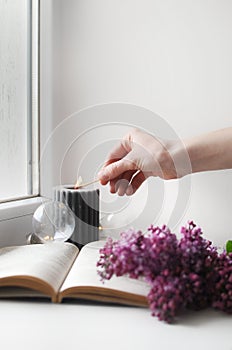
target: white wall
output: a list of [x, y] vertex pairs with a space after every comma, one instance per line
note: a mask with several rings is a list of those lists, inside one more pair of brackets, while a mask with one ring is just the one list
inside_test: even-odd
[[[41, 0], [41, 51], [42, 55], [41, 62], [41, 140], [43, 147], [41, 162], [42, 194], [49, 195], [52, 186], [59, 183], [74, 182], [77, 172], [90, 179], [95, 175], [111, 145], [129, 128], [122, 123], [135, 124], [164, 137], [185, 137], [232, 125], [232, 2], [228, 0], [120, 0]], [[121, 210], [122, 227], [130, 214], [135, 217], [128, 220], [137, 227], [147, 227], [152, 221], [156, 223], [167, 222], [177, 231], [177, 227], [188, 219], [193, 219], [204, 228], [206, 235], [219, 245], [232, 236], [231, 222], [232, 202], [232, 170], [198, 174], [179, 181], [164, 182], [154, 178], [131, 200], [110, 196], [107, 190], [102, 189], [102, 194], [104, 211]], [[171, 214], [178, 207], [177, 213]], [[107, 105], [112, 102], [119, 104]]]

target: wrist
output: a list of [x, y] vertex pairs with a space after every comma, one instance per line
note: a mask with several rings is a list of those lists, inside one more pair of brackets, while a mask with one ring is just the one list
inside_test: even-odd
[[173, 140], [175, 141], [170, 141], [167, 148], [172, 159], [175, 168], [176, 178], [180, 178], [192, 173], [193, 172], [192, 165], [192, 161], [190, 156], [191, 152], [190, 150], [191, 148], [190, 144], [187, 142], [179, 140]]
[[176, 179], [183, 176], [182, 171], [180, 171], [179, 160], [181, 156], [180, 148], [175, 141], [163, 140], [160, 142], [162, 146], [159, 150], [159, 151], [156, 155], [159, 165], [161, 171], [161, 175], [157, 175], [167, 180], [172, 179]]

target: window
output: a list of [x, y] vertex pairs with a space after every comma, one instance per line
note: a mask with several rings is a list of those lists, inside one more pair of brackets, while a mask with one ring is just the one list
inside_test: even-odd
[[39, 5], [38, 0], [20, 0], [14, 1], [0, 0], [0, 202], [16, 199], [30, 197], [38, 195], [38, 82], [38, 65]]

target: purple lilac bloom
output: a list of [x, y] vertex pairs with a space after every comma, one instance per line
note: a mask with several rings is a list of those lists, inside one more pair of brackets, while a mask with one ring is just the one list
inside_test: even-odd
[[159, 320], [171, 323], [174, 321], [178, 313], [184, 308], [185, 300], [184, 301], [183, 285], [178, 277], [168, 276], [158, 276], [153, 282], [150, 291], [148, 295], [148, 300], [150, 309], [152, 313], [152, 316], [156, 316]]
[[191, 220], [186, 226], [181, 228], [181, 232], [183, 236], [180, 240], [179, 245], [181, 252], [181, 278], [182, 282], [185, 287], [185, 292], [186, 308], [191, 309], [199, 310], [209, 306], [211, 303], [214, 275], [214, 268], [216, 264], [218, 254], [216, 249], [209, 240], [204, 239], [202, 236], [203, 233], [201, 229], [197, 227]]
[[202, 237], [202, 230], [191, 221], [186, 226], [181, 228], [182, 239], [178, 240], [175, 234], [171, 233], [170, 229], [166, 226], [158, 227], [150, 226], [146, 234], [132, 229], [121, 233], [120, 239], [114, 242], [110, 237], [104, 246], [100, 251], [100, 257], [97, 264], [100, 277], [103, 281], [109, 279], [114, 275], [119, 276], [126, 275], [133, 279], [143, 278], [151, 287], [149, 294], [147, 296], [152, 315], [167, 322], [173, 322], [180, 312], [185, 309], [192, 309], [199, 310], [209, 306], [231, 313], [232, 313], [232, 253], [228, 254], [224, 253], [220, 255], [210, 241]]
[[141, 231], [135, 231], [131, 229], [121, 233], [120, 240], [114, 242], [114, 241], [109, 237], [104, 247], [100, 251], [100, 258], [97, 264], [99, 268], [99, 273], [102, 279], [102, 280], [111, 278], [113, 274], [117, 276], [121, 276], [125, 274], [132, 278], [137, 278], [143, 274], [143, 268], [142, 263], [144, 247], [144, 237]]
[[232, 315], [232, 253], [226, 254], [228, 253], [224, 252], [219, 255], [217, 265], [215, 269], [216, 271], [215, 289], [214, 290], [213, 301], [212, 306], [215, 308], [228, 313]]

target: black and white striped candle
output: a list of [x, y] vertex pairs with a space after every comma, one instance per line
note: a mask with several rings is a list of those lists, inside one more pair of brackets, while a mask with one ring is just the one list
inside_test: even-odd
[[56, 201], [61, 201], [71, 209], [75, 215], [75, 229], [70, 239], [73, 242], [77, 244], [84, 245], [90, 242], [94, 241], [99, 240], [99, 189], [74, 189], [74, 187], [66, 185], [67, 186], [59, 186], [54, 188], [53, 195], [53, 199]]

